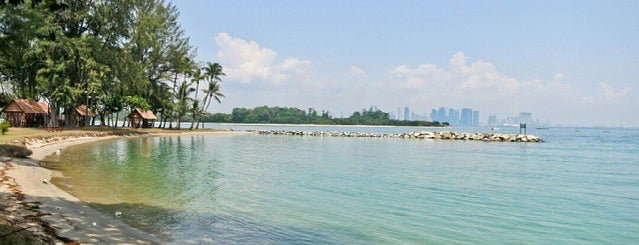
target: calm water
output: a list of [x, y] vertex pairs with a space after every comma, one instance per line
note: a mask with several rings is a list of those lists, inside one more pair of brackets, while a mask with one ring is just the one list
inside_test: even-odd
[[[216, 135], [136, 138], [105, 141], [65, 149], [60, 157], [50, 159], [52, 168], [62, 171], [67, 178], [53, 180], [57, 184], [105, 213], [123, 212], [121, 219], [168, 242], [180, 243], [266, 244], [639, 244], [639, 129], [552, 128], [529, 133], [541, 135], [547, 142], [539, 144], [356, 138], [334, 138], [249, 135]], [[350, 128], [346, 131], [408, 132], [413, 128], [382, 127], [378, 128]], [[340, 130], [332, 127], [301, 127], [305, 130]], [[214, 126], [224, 128], [230, 125]]]

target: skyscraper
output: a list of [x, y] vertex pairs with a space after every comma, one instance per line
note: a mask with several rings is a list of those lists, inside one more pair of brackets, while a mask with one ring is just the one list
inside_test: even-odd
[[446, 108], [442, 107], [441, 106], [438, 110], [438, 115], [439, 119], [438, 121], [443, 123], [444, 122], [448, 122], [449, 120], [446, 112]]
[[432, 109], [431, 112], [430, 117], [431, 115], [431, 120], [434, 121], [439, 121], [438, 113], [436, 109]]
[[479, 126], [479, 112], [480, 111], [476, 110], [474, 112], [473, 110], [472, 117], [472, 126]]
[[405, 121], [409, 121], [411, 120], [411, 116], [409, 107], [407, 105], [404, 109], [404, 119]]
[[473, 113], [472, 109], [468, 108], [462, 108], [461, 111], [461, 116], [459, 125], [462, 126], [472, 126], [473, 122]]
[[449, 110], [448, 117], [448, 121], [450, 124], [451, 125], [459, 125], [459, 123], [460, 115], [459, 110], [457, 110], [450, 108]]

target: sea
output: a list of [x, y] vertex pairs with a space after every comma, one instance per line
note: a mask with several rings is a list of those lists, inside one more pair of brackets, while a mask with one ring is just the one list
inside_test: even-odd
[[[117, 218], [132, 226], [154, 235], [166, 243], [183, 244], [639, 244], [639, 129], [552, 127], [547, 129], [528, 128], [528, 132], [544, 139], [544, 143], [514, 143], [391, 138], [362, 138], [260, 135], [249, 133], [212, 134], [129, 138], [108, 140], [65, 148], [59, 156], [49, 156], [48, 167], [62, 172], [64, 176], [52, 182], [107, 215], [123, 214]], [[416, 131], [449, 131], [519, 133], [519, 128], [502, 128], [492, 131], [488, 128], [353, 127], [338, 126], [204, 124], [206, 128], [229, 129], [240, 132], [247, 130], [343, 131], [389, 133], [402, 133]]]

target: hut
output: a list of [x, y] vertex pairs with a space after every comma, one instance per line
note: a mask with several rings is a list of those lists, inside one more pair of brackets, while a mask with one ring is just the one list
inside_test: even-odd
[[8, 105], [3, 108], [1, 112], [4, 113], [5, 119], [12, 127], [36, 127], [45, 126], [48, 113], [48, 105], [42, 102], [38, 102], [33, 100], [25, 99], [13, 99]]
[[95, 115], [89, 107], [88, 109], [86, 105], [81, 105], [76, 108], [75, 109], [73, 113], [73, 121], [75, 126], [86, 126], [87, 118], [87, 117], [91, 118]]
[[150, 111], [137, 108], [136, 107], [128, 116], [128, 117], [131, 123], [131, 127], [134, 128], [152, 128], [156, 119], [157, 119], [155, 115]]

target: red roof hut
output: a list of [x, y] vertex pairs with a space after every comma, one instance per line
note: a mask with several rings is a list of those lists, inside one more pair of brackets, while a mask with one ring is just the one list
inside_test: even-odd
[[94, 116], [94, 114], [90, 108], [89, 107], [88, 109], [86, 105], [81, 105], [77, 107], [73, 113], [73, 117], [75, 126], [86, 126], [85, 124], [87, 119], [87, 115], [90, 118]]
[[37, 127], [46, 125], [46, 118], [48, 114], [48, 105], [42, 102], [38, 102], [33, 100], [23, 99], [13, 99], [9, 104], [2, 109], [2, 111], [5, 115], [5, 120], [10, 123], [11, 127]]
[[131, 127], [134, 128], [152, 128], [157, 117], [150, 111], [137, 108], [136, 107], [128, 116], [131, 122]]

